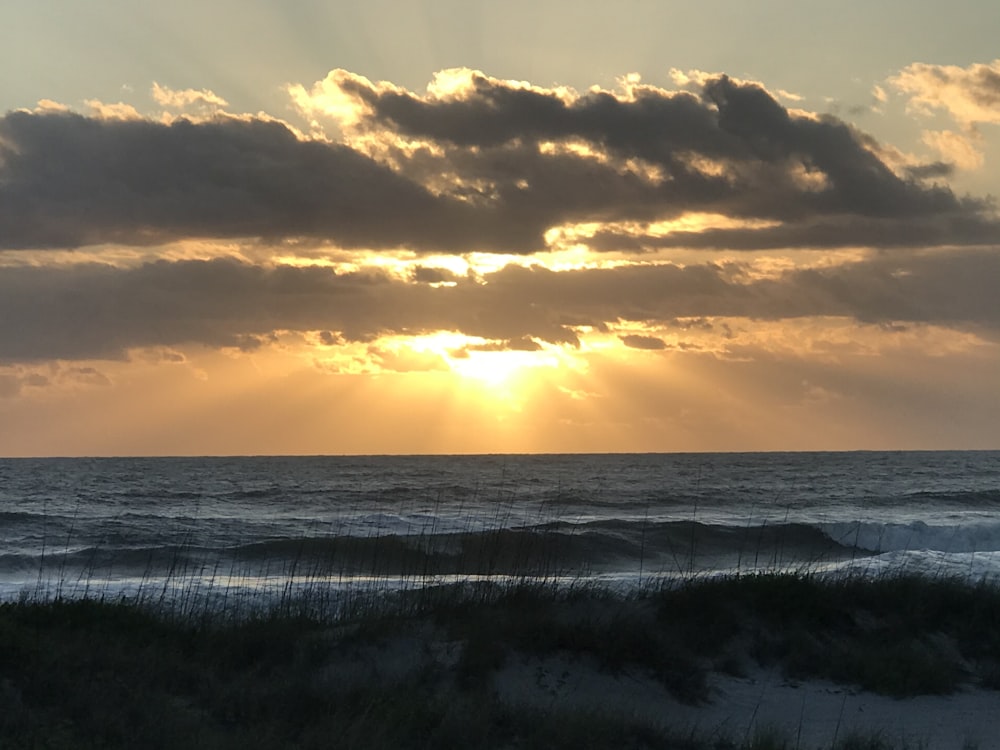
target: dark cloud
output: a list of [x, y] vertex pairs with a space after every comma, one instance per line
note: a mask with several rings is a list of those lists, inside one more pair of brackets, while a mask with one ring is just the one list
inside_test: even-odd
[[147, 244], [194, 237], [221, 238], [252, 237], [276, 240], [291, 237], [324, 238], [347, 246], [390, 247], [443, 250], [488, 249], [481, 243], [492, 234], [490, 211], [474, 212], [458, 201], [434, 196], [423, 187], [344, 145], [299, 140], [287, 127], [274, 121], [226, 119], [200, 123], [179, 120], [169, 125], [146, 121], [93, 119], [70, 113], [34, 114], [15, 111], [0, 119], [0, 248], [74, 247], [109, 242]]
[[100, 386], [102, 387], [111, 385], [111, 381], [106, 375], [95, 368], [91, 367], [71, 367], [60, 373], [61, 379], [79, 384], [93, 386]]
[[972, 88], [972, 96], [981, 106], [1000, 107], [1000, 71], [997, 67], [981, 66], [975, 71], [975, 84]]
[[591, 249], [599, 251], [640, 252], [669, 248], [735, 250], [804, 249], [831, 249], [845, 246], [883, 248], [913, 248], [955, 245], [987, 245], [1000, 243], [1000, 223], [973, 216], [931, 216], [917, 217], [905, 222], [873, 218], [840, 216], [827, 219], [760, 227], [726, 228], [709, 228], [698, 231], [679, 230], [663, 235], [635, 234], [609, 230], [599, 231], [587, 242]]
[[319, 332], [319, 339], [322, 344], [328, 346], [336, 346], [345, 343], [343, 338], [339, 335], [333, 332], [326, 330]]
[[469, 345], [463, 348], [467, 351], [472, 351], [492, 352], [501, 351], [540, 351], [542, 348], [540, 344], [529, 336], [524, 336], [515, 339], [500, 341], [491, 341], [480, 344]]
[[37, 372], [24, 371], [14, 368], [0, 372], [0, 399], [17, 397], [26, 387], [41, 388], [48, 386], [51, 382], [49, 378]]
[[[945, 176], [946, 165], [918, 165], [902, 178], [881, 159], [876, 142], [837, 118], [791, 113], [762, 87], [719, 77], [706, 82], [701, 96], [639, 87], [632, 98], [599, 91], [569, 98], [476, 76], [471, 90], [445, 100], [372, 85], [341, 75], [339, 85], [368, 105], [358, 128], [380, 133], [378, 161], [345, 145], [300, 139], [282, 123], [263, 119], [223, 117], [205, 122], [100, 119], [63, 112], [12, 112], [0, 119], [0, 248], [71, 248], [102, 243], [152, 244], [187, 238], [249, 238], [265, 242], [328, 241], [342, 246], [381, 249], [401, 247], [423, 252], [533, 252], [544, 248], [546, 230], [572, 222], [644, 222], [674, 218], [693, 211], [778, 222], [779, 228], [715, 235], [700, 245], [775, 246], [783, 232], [809, 246], [897, 245], [901, 236], [918, 247], [962, 243], [997, 230], [983, 202], [955, 196], [948, 188], [923, 182], [921, 178]], [[393, 148], [392, 134], [431, 142], [427, 147]], [[417, 269], [419, 279], [429, 281], [441, 269]]]
[[[922, 178], [944, 176], [950, 169], [945, 164], [917, 165], [901, 178], [880, 159], [876, 141], [835, 117], [792, 114], [759, 85], [738, 83], [724, 76], [706, 82], [702, 97], [641, 88], [632, 100], [599, 91], [568, 100], [546, 91], [516, 87], [481, 76], [473, 76], [473, 86], [461, 96], [439, 99], [386, 88], [369, 87], [353, 78], [340, 84], [369, 105], [369, 129], [388, 128], [407, 137], [428, 138], [448, 147], [446, 163], [458, 173], [487, 183], [499, 204], [531, 219], [544, 215], [550, 225], [568, 221], [667, 218], [689, 211], [710, 211], [738, 217], [778, 220], [793, 228], [818, 222], [836, 229], [836, 245], [859, 244], [852, 222], [881, 222], [887, 235], [916, 218], [933, 218], [941, 228], [980, 216], [987, 204], [970, 199], [960, 199], [944, 186], [922, 184]], [[542, 143], [580, 140], [610, 155], [611, 163], [539, 148]], [[643, 178], [626, 165], [635, 158], [656, 169], [658, 176]], [[399, 168], [421, 174], [420, 164], [402, 163]], [[533, 206], [533, 213], [518, 207], [518, 203]]]
[[[836, 314], [847, 315], [866, 323], [885, 323], [908, 322], [1000, 329], [1000, 307], [997, 303], [995, 279], [1000, 278], [1000, 250], [926, 254], [909, 259], [885, 254], [866, 262], [825, 269], [801, 270], [789, 275], [785, 281], [801, 295], [821, 300]], [[782, 282], [771, 282], [768, 286], [778, 286]]]
[[[383, 334], [413, 335], [445, 330], [483, 338], [505, 349], [536, 349], [540, 342], [578, 345], [581, 325], [606, 330], [624, 320], [665, 327], [707, 326], [706, 317], [738, 317], [775, 320], [814, 316], [840, 316], [868, 323], [930, 323], [995, 332], [1000, 331], [1000, 306], [996, 302], [996, 279], [1000, 278], [1000, 252], [994, 249], [910, 254], [888, 253], [841, 266], [789, 271], [776, 278], [751, 280], [738, 265], [646, 265], [556, 272], [539, 267], [508, 266], [479, 280], [461, 279], [453, 286], [433, 286], [401, 280], [377, 271], [336, 273], [327, 268], [262, 267], [230, 260], [159, 262], [129, 269], [100, 265], [6, 268], [0, 276], [0, 362], [58, 359], [123, 359], [131, 348], [190, 344], [250, 348], [264, 344], [280, 331], [319, 332], [320, 341], [330, 346], [345, 341], [373, 341]], [[626, 345], [651, 343], [632, 338]]]
[[506, 349], [514, 351], [538, 351], [542, 348], [540, 344], [532, 338], [527, 336], [524, 336], [509, 340], [506, 342]]
[[275, 343], [278, 337], [273, 333], [266, 335], [243, 334], [234, 337], [235, 346], [243, 352], [251, 352], [256, 351], [271, 343]]
[[665, 342], [658, 337], [632, 334], [619, 337], [626, 347], [643, 350], [665, 350], [667, 347]]
[[22, 377], [22, 381], [23, 385], [34, 387], [47, 387], [50, 383], [49, 378], [38, 373], [29, 372]]
[[917, 179], [939, 178], [951, 176], [955, 171], [955, 164], [938, 161], [930, 163], [914, 165], [906, 168], [906, 173], [911, 177]]
[[684, 330], [697, 330], [712, 331], [714, 328], [713, 324], [707, 319], [699, 317], [700, 318], [694, 318], [676, 319], [664, 322], [669, 327]]
[[458, 278], [455, 274], [446, 269], [422, 266], [416, 266], [413, 271], [412, 276], [414, 281], [425, 283], [434, 283], [453, 282]]

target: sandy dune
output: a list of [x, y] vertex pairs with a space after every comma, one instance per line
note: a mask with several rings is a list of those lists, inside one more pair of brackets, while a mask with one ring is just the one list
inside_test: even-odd
[[877, 733], [897, 746], [932, 750], [1000, 750], [1000, 691], [974, 690], [947, 696], [925, 696], [899, 700], [819, 681], [792, 683], [776, 672], [759, 670], [743, 678], [716, 674], [711, 676], [711, 701], [697, 707], [677, 702], [658, 682], [636, 673], [607, 674], [586, 660], [552, 657], [545, 659], [512, 658], [496, 675], [495, 686], [502, 699], [514, 703], [553, 708], [577, 707], [636, 718], [693, 733], [701, 737], [723, 736], [735, 739], [751, 737], [758, 728], [775, 728], [804, 749], [828, 746], [853, 732]]

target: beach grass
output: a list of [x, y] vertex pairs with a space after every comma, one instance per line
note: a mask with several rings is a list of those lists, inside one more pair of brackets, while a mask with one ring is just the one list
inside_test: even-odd
[[[1000, 589], [991, 584], [909, 576], [839, 578], [777, 573], [679, 581], [622, 594], [591, 586], [560, 586], [508, 580], [434, 586], [357, 597], [333, 607], [321, 587], [242, 614], [206, 609], [195, 614], [153, 606], [148, 599], [25, 599], [0, 605], [0, 747], [9, 748], [500, 748], [793, 748], [796, 738], [760, 729], [749, 736], [698, 733], [673, 725], [668, 711], [656, 720], [590, 710], [567, 703], [527, 706], [505, 699], [496, 678], [509, 665], [556, 658], [588, 665], [609, 675], [632, 675], [655, 682], [681, 704], [696, 705], [710, 701], [712, 676], [768, 667], [793, 680], [819, 679], [893, 697], [948, 694], [969, 687], [997, 688], [1000, 665]], [[836, 743], [837, 750], [887, 750], [902, 747], [879, 735], [845, 736]]]
[[894, 697], [952, 693], [969, 682], [994, 689], [1000, 660], [1000, 590], [995, 585], [954, 579], [900, 575], [880, 577], [819, 578], [805, 575], [773, 574], [694, 582], [660, 593], [661, 622], [695, 650], [707, 656], [748, 645], [749, 654], [760, 664], [776, 664], [791, 678], [821, 678]]

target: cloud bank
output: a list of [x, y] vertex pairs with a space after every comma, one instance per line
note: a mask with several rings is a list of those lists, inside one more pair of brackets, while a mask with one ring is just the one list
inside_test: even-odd
[[[677, 319], [738, 317], [764, 321], [833, 316], [868, 324], [932, 324], [977, 331], [1000, 340], [1000, 307], [996, 303], [995, 279], [1000, 278], [1000, 253], [968, 250], [948, 253], [924, 253], [909, 257], [887, 255], [825, 268], [793, 269], [771, 277], [753, 278], [739, 264], [645, 265], [554, 271], [541, 267], [508, 266], [479, 278], [453, 277], [449, 285], [414, 283], [374, 269], [339, 273], [325, 267], [267, 267], [231, 260], [156, 262], [132, 268], [99, 265], [6, 268], [0, 276], [0, 361], [124, 359], [132, 348], [196, 343], [213, 347], [253, 348], [278, 331], [313, 333], [323, 345], [372, 341], [387, 335], [418, 335], [447, 330], [504, 343], [501, 348], [537, 349], [536, 341], [578, 346], [582, 328], [604, 330], [622, 323], [672, 327]], [[626, 346], [639, 349], [663, 349], [661, 340], [632, 334], [621, 339]]]
[[[937, 179], [948, 172], [938, 164], [912, 164], [897, 174], [874, 139], [833, 116], [788, 109], [760, 85], [719, 76], [706, 79], [697, 94], [629, 83], [620, 91], [575, 92], [516, 84], [465, 70], [443, 73], [424, 95], [336, 70], [311, 91], [299, 90], [295, 101], [310, 116], [335, 115], [346, 133], [344, 143], [304, 137], [275, 119], [221, 114], [167, 122], [83, 115], [65, 111], [12, 112], [0, 119], [0, 249], [72, 248], [107, 243], [141, 245], [196, 238], [323, 241], [343, 248], [396, 249], [441, 253], [492, 252], [528, 254], [547, 248], [547, 233], [559, 227], [587, 224], [602, 228], [599, 246], [636, 250], [670, 246], [740, 248], [938, 246], [987, 243], [1000, 237], [990, 204], [957, 195]], [[697, 213], [723, 216], [745, 225], [694, 236], [681, 233], [663, 239], [643, 229]], [[173, 105], [221, 105], [225, 101], [209, 91], [174, 92], [158, 86], [158, 98]]]

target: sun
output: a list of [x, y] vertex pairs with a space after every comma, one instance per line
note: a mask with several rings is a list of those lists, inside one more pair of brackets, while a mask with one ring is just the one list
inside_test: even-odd
[[512, 386], [539, 367], [554, 367], [559, 365], [551, 355], [542, 355], [538, 352], [530, 351], [466, 351], [457, 355], [453, 352], [448, 359], [452, 371], [461, 377], [493, 387]]
[[571, 365], [562, 347], [528, 340], [519, 343], [524, 348], [511, 348], [510, 342], [503, 342], [451, 332], [438, 332], [410, 338], [405, 345], [415, 352], [436, 355], [443, 359], [451, 373], [467, 385], [483, 387], [498, 395], [524, 389], [540, 375], [550, 376]]

